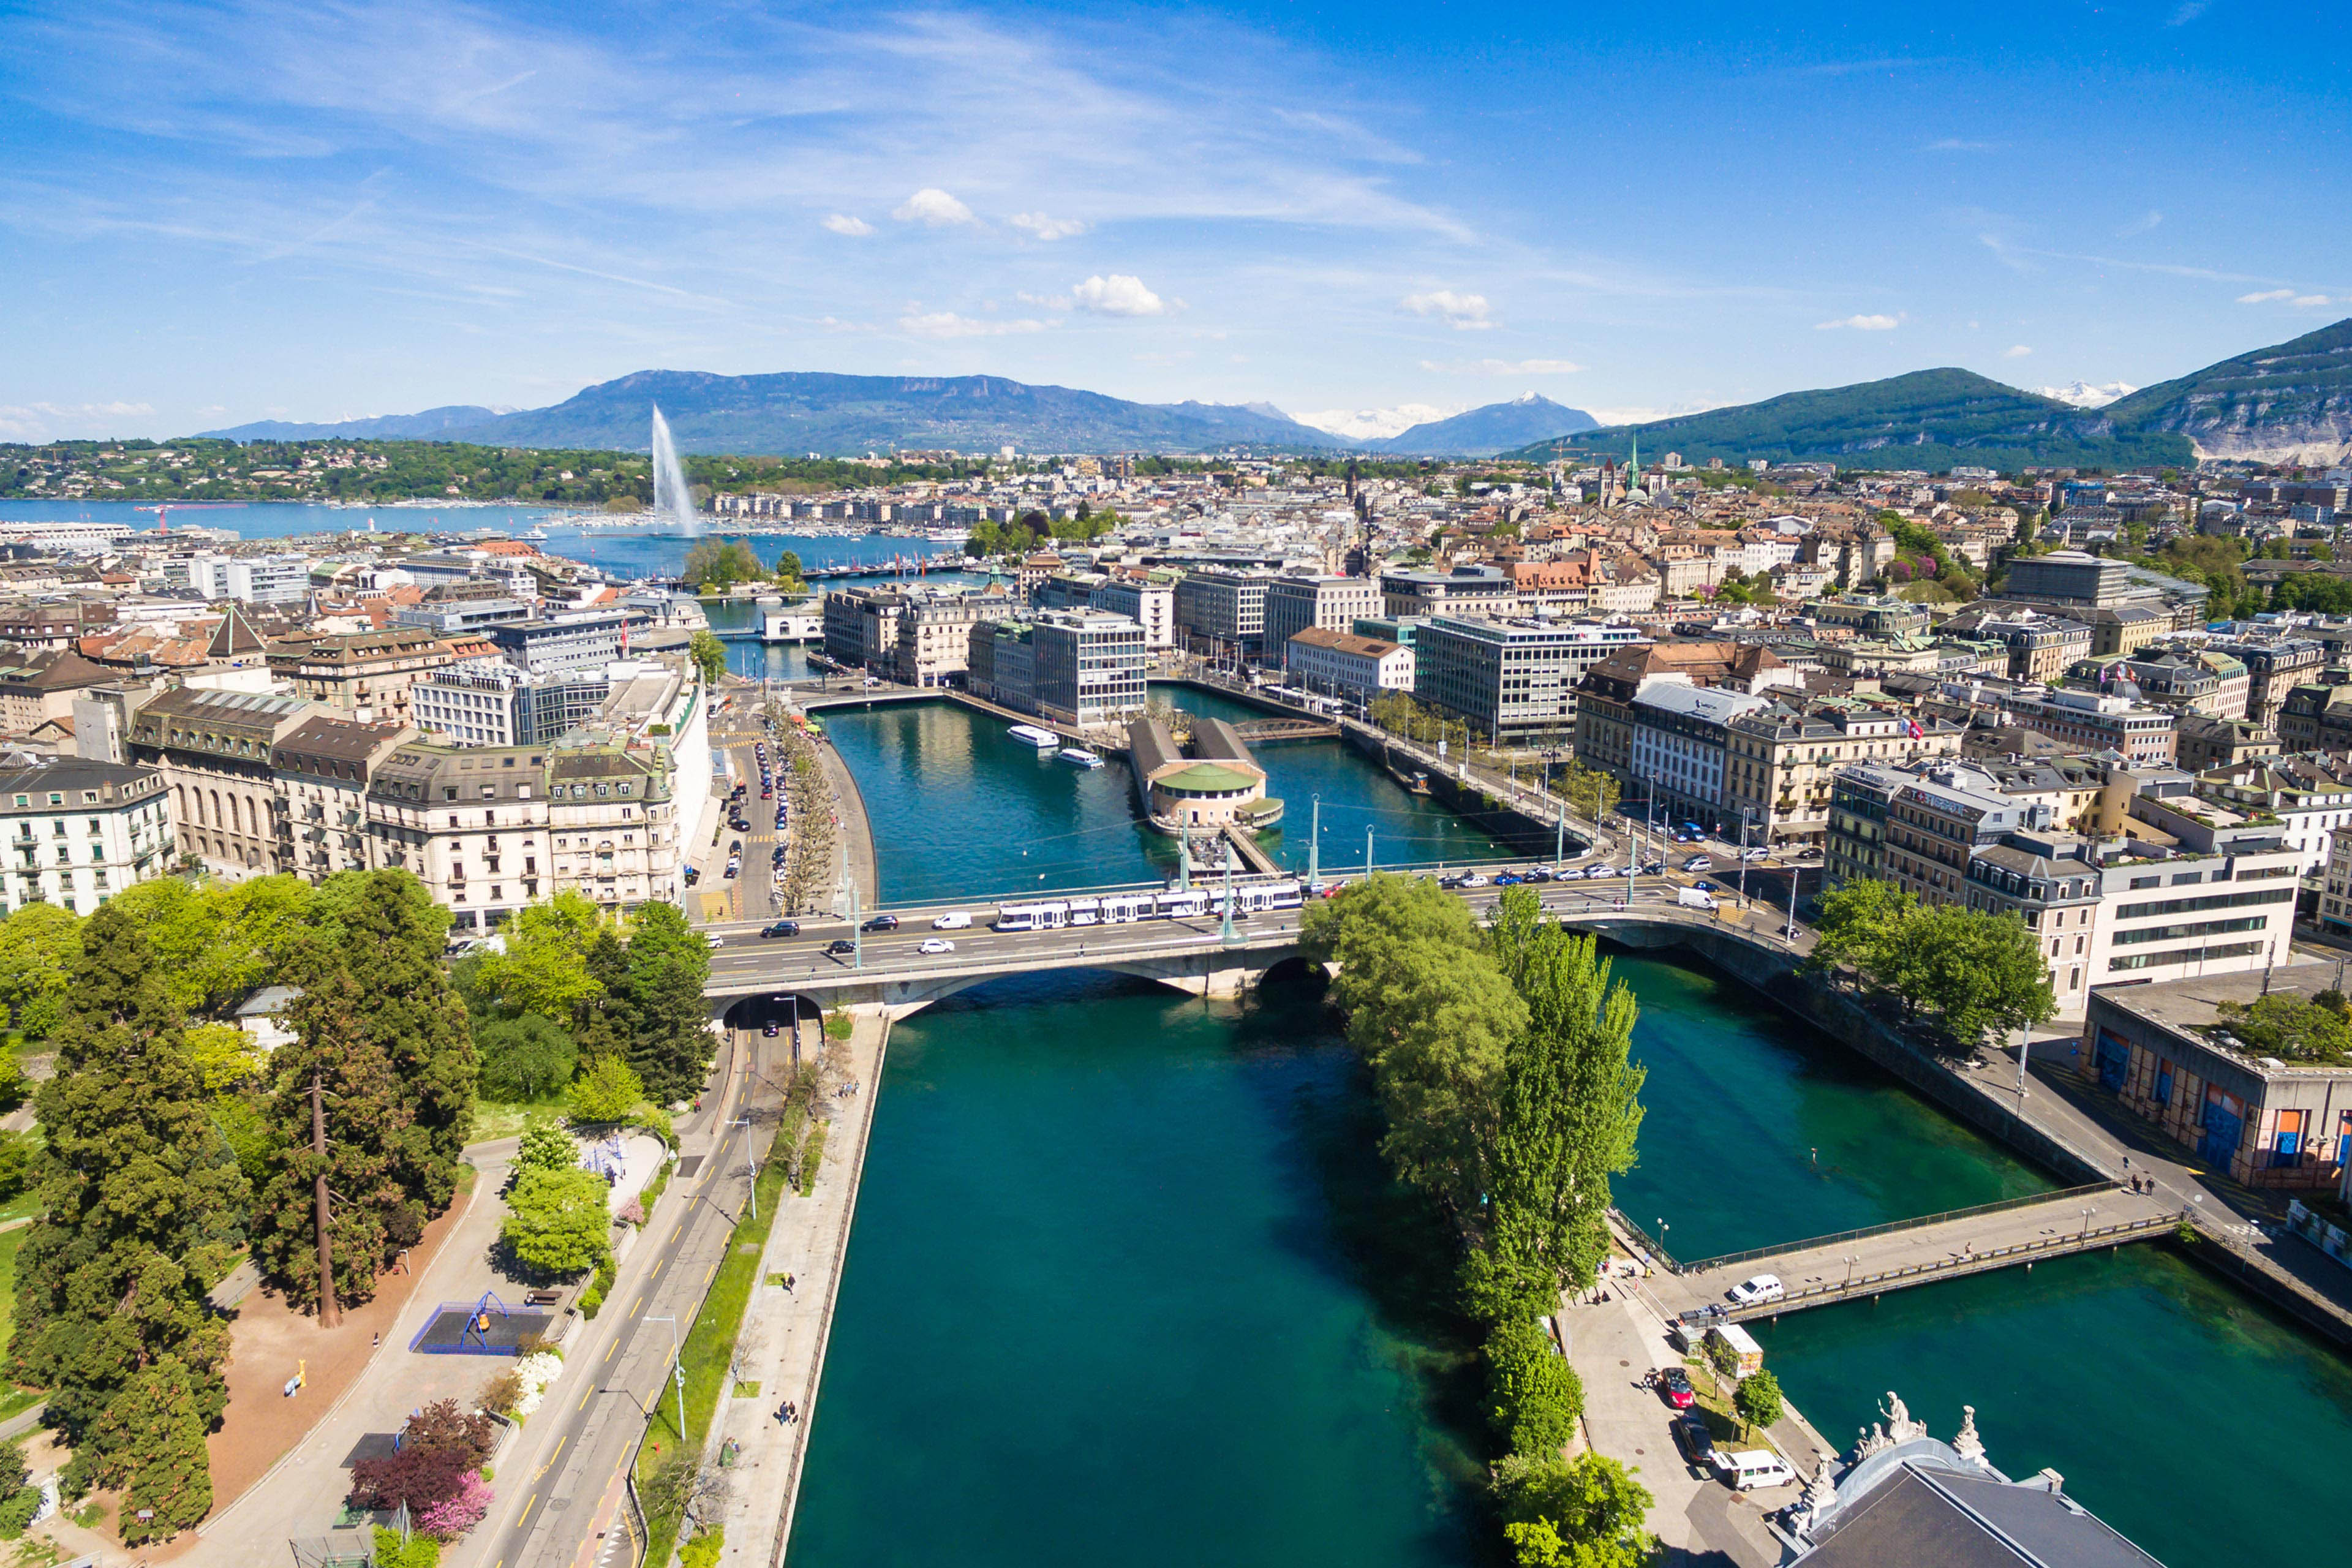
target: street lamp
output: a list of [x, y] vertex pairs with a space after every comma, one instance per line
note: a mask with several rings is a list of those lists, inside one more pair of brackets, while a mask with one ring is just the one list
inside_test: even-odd
[[1852, 1280], [1853, 1268], [1858, 1260], [1857, 1257], [1849, 1255], [1843, 1258], [1848, 1268], [1844, 1283], [1842, 1289], [1850, 1288]]
[[2082, 1209], [2083, 1226], [2078, 1239], [2085, 1239], [2087, 1236], [2088, 1222], [2091, 1216], [2098, 1212], [2095, 1205], [2086, 1205]]

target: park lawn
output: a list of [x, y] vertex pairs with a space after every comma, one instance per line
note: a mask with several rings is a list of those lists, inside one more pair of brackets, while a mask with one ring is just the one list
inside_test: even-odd
[[472, 1124], [466, 1141], [470, 1144], [519, 1136], [528, 1120], [534, 1115], [558, 1115], [564, 1110], [564, 1101], [560, 1096], [541, 1100], [513, 1102], [479, 1100], [476, 1102]]
[[[775, 1142], [761, 1165], [757, 1184], [759, 1218], [753, 1219], [749, 1205], [734, 1228], [729, 1245], [682, 1348], [688, 1451], [699, 1452], [723, 1391], [731, 1392], [730, 1363], [746, 1308], [757, 1282], [768, 1235], [776, 1218], [791, 1152], [785, 1142], [785, 1127], [780, 1126]], [[680, 1447], [674, 1383], [651, 1416], [635, 1468], [641, 1489], [665, 1457]], [[646, 1563], [667, 1563], [681, 1520], [674, 1515], [649, 1516]]]

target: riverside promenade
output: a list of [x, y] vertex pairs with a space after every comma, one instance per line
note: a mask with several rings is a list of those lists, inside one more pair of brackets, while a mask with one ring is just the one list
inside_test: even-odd
[[[742, 1319], [734, 1373], [740, 1384], [757, 1384], [757, 1394], [722, 1400], [708, 1437], [712, 1461], [729, 1438], [738, 1445], [722, 1518], [725, 1536], [722, 1562], [733, 1568], [780, 1564], [787, 1546], [848, 1244], [890, 1029], [887, 1017], [859, 1016], [846, 1047], [844, 1080], [856, 1086], [856, 1092], [831, 1100], [835, 1107], [814, 1190], [806, 1198], [786, 1192], [761, 1261], [759, 1279]], [[800, 1409], [797, 1423], [781, 1423], [774, 1413], [788, 1399]]]

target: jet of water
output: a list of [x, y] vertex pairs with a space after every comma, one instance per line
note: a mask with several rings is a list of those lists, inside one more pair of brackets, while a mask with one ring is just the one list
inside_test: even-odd
[[651, 447], [654, 479], [654, 510], [657, 516], [673, 520], [684, 533], [698, 533], [698, 516], [667, 424], [657, 405], [652, 411]]

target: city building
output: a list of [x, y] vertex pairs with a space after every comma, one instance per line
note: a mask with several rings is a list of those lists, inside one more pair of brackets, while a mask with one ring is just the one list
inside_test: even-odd
[[247, 604], [299, 605], [308, 603], [310, 565], [308, 557], [294, 555], [226, 556], [205, 553], [187, 559], [188, 588], [211, 601], [232, 600]]
[[116, 676], [68, 647], [24, 655], [0, 655], [0, 735], [23, 738], [57, 721], [71, 721], [78, 694], [110, 681]]
[[1155, 828], [1190, 837], [1197, 834], [1213, 835], [1229, 826], [1249, 827], [1277, 820], [1283, 805], [1265, 797], [1265, 774], [1228, 724], [1213, 719], [1197, 720], [1193, 727], [1194, 757], [1185, 757], [1165, 725], [1151, 718], [1136, 718], [1128, 726], [1129, 761], [1138, 793]]
[[277, 819], [280, 806], [273, 754], [279, 742], [315, 712], [303, 699], [270, 694], [182, 687], [157, 694], [140, 706], [128, 722], [128, 748], [133, 763], [160, 770], [168, 790], [176, 840], [182, 855], [200, 859], [208, 869], [231, 878], [267, 875], [282, 869]]
[[1476, 737], [1493, 745], [1522, 743], [1540, 737], [1556, 745], [1567, 742], [1577, 731], [1579, 682], [1610, 655], [1646, 641], [1647, 632], [1633, 625], [1496, 619], [1449, 612], [1433, 616], [1417, 626], [1412, 645], [1414, 694], [1420, 700], [1467, 721]]
[[[982, 622], [972, 628], [971, 685], [974, 694], [1013, 709], [1081, 727], [1120, 723], [1143, 710], [1149, 658], [1140, 626], [1126, 617], [1092, 610], [1042, 610], [1026, 622]], [[979, 649], [983, 637], [989, 645], [984, 656]]]
[[1511, 575], [1495, 567], [1464, 565], [1446, 572], [1396, 570], [1383, 572], [1379, 578], [1383, 614], [1390, 617], [1473, 616], [1508, 616], [1519, 609], [1517, 587]]
[[1725, 824], [1725, 773], [1732, 722], [1770, 704], [1770, 698], [1727, 688], [1705, 688], [1667, 681], [1645, 683], [1629, 704], [1632, 721], [1630, 759], [1625, 770], [1625, 808], [1653, 811], [1659, 822], [1694, 820], [1711, 827]]
[[889, 668], [900, 683], [926, 688], [960, 684], [968, 668], [972, 627], [991, 607], [990, 601], [971, 593], [916, 591], [905, 595], [896, 621], [896, 643]]
[[877, 670], [886, 670], [894, 659], [898, 643], [897, 621], [904, 607], [904, 598], [896, 587], [857, 586], [827, 592], [823, 602], [824, 656], [836, 665]]
[[2091, 656], [2094, 632], [2088, 625], [2021, 607], [1981, 604], [1943, 623], [1942, 635], [2000, 643], [2009, 650], [2009, 679], [2055, 685], [2074, 664]]
[[1263, 609], [1262, 636], [1269, 662], [1281, 663], [1291, 637], [1311, 626], [1343, 632], [1360, 616], [1378, 614], [1382, 606], [1379, 586], [1366, 578], [1330, 575], [1305, 576], [1284, 574], [1267, 583]]
[[1412, 692], [1415, 685], [1415, 650], [1399, 644], [1319, 626], [1298, 631], [1287, 640], [1285, 666], [1289, 683], [1315, 692], [1344, 698], [1363, 707], [1388, 691]]
[[2235, 637], [2208, 641], [2202, 645], [2207, 651], [2227, 655], [2246, 667], [2250, 682], [2243, 717], [2265, 727], [2273, 727], [2289, 693], [2301, 684], [2315, 680], [2328, 659], [2325, 645], [2315, 638], [2292, 636], [2268, 639]]
[[1177, 641], [1175, 609], [1175, 574], [1153, 571], [1142, 576], [1109, 576], [1095, 589], [1089, 607], [1130, 618], [1142, 626], [1146, 648], [1155, 651], [1175, 647]]
[[1231, 667], [1264, 661], [1266, 650], [1265, 608], [1274, 573], [1256, 570], [1206, 569], [1186, 572], [1172, 591], [1175, 630], [1184, 648]]
[[2342, 1181], [2352, 1138], [2352, 1064], [2285, 1059], [2252, 1046], [2236, 1032], [2240, 1016], [2266, 995], [2311, 999], [2336, 985], [2334, 963], [2289, 964], [2258, 973], [2201, 974], [2145, 986], [2106, 988], [2094, 994], [2086, 1015], [2078, 1061], [2082, 1071], [2117, 1096], [2124, 1107], [2227, 1178], [2250, 1187], [2332, 1191]]
[[613, 691], [609, 667], [556, 670], [533, 674], [495, 659], [474, 659], [432, 670], [410, 687], [411, 721], [426, 737], [461, 745], [522, 746], [553, 742], [574, 726], [597, 717]]
[[2079, 550], [2058, 550], [2046, 554], [2013, 559], [2010, 563], [2004, 594], [2007, 598], [2072, 606], [2111, 607], [2151, 595], [2132, 582], [2128, 563], [2118, 559], [2094, 556]]
[[34, 902], [49, 902], [71, 913], [87, 914], [127, 887], [170, 871], [176, 858], [174, 835], [165, 781], [157, 770], [71, 757], [38, 760], [17, 755], [0, 760], [0, 832], [5, 835], [5, 873], [0, 873], [0, 904], [9, 915]]
[[1805, 678], [1761, 644], [1712, 639], [1671, 639], [1621, 647], [1592, 664], [1577, 690], [1575, 712], [1575, 752], [1584, 764], [1609, 772], [1622, 784], [1631, 782], [1634, 726], [1633, 698], [1650, 683], [1659, 681], [1759, 693], [1778, 689], [1802, 690]]
[[417, 739], [415, 729], [395, 723], [369, 724], [349, 721], [319, 711], [286, 733], [272, 748], [271, 760], [282, 805], [276, 817], [279, 844], [277, 868], [317, 883], [340, 871], [370, 869], [373, 865], [367, 816], [368, 784], [371, 771], [399, 748]]
[[294, 695], [346, 712], [361, 722], [412, 722], [411, 689], [418, 678], [453, 663], [453, 656], [436, 634], [418, 627], [377, 632], [286, 639], [269, 646], [268, 659], [272, 677], [291, 686]]
[[2178, 716], [2171, 711], [2148, 706], [2126, 696], [2061, 689], [2037, 695], [2029, 690], [2010, 691], [2000, 700], [2019, 724], [2085, 750], [2114, 750], [2134, 763], [2170, 763], [2177, 756]]
[[1843, 768], [1858, 761], [1902, 766], [1937, 757], [1958, 756], [1966, 726], [1933, 716], [1915, 717], [1890, 700], [1856, 697], [1810, 700], [1785, 699], [1741, 713], [1728, 721], [1720, 808], [1727, 830], [1736, 825], [1753, 829], [1752, 843], [1777, 846], [1822, 846], [1827, 840], [1835, 780]]
[[629, 633], [648, 621], [643, 612], [621, 606], [562, 612], [527, 620], [500, 622], [481, 627], [482, 633], [508, 661], [525, 670], [539, 671], [603, 666], [627, 656]]

